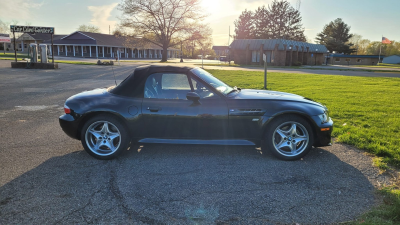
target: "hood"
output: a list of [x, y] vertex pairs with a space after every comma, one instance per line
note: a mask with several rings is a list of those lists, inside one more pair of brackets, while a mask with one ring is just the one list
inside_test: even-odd
[[105, 88], [99, 88], [97, 89], [92, 90], [88, 91], [85, 91], [77, 94], [70, 97], [67, 101], [71, 99], [80, 100], [78, 99], [83, 99], [88, 97], [92, 97], [91, 98], [104, 95], [105, 92], [107, 92], [107, 89]]
[[323, 105], [308, 98], [299, 95], [283, 92], [264, 90], [247, 89], [243, 89], [239, 92], [236, 92], [236, 94], [232, 94], [228, 96], [229, 98], [234, 99], [242, 99], [263, 100], [261, 99], [270, 100], [274, 100], [293, 101], [302, 102], [317, 105], [323, 107], [325, 107]]

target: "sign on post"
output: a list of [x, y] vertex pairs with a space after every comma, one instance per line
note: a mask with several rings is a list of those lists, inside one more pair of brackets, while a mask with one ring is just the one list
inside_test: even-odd
[[0, 33], [0, 42], [11, 43], [11, 38], [10, 40], [9, 34], [6, 34]]
[[54, 27], [42, 27], [26, 26], [22, 26], [10, 25], [10, 31], [13, 32], [31, 33], [37, 33], [50, 34], [54, 34]]
[[51, 45], [52, 61], [53, 65], [54, 63], [54, 53], [53, 48], [54, 50], [53, 41], [54, 27], [42, 27], [28, 26], [24, 26], [10, 25], [10, 30], [13, 34], [14, 38], [14, 48], [15, 58], [15, 62], [17, 62], [16, 44], [15, 42], [16, 40], [15, 36], [15, 32], [25, 33], [29, 33], [33, 34], [36, 33], [51, 34]]
[[4, 47], [3, 45], [4, 55], [6, 52], [6, 43], [11, 43], [11, 38], [10, 40], [9, 34], [6, 34], [0, 33], [0, 43], [3, 43]]
[[265, 53], [263, 53], [264, 69], [264, 89], [267, 89], [267, 57]]

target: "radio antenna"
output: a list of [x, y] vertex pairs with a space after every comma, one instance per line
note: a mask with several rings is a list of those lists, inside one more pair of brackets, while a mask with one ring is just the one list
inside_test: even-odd
[[115, 74], [113, 68], [113, 64], [111, 64], [113, 73], [116, 86], [117, 86], [117, 84]]

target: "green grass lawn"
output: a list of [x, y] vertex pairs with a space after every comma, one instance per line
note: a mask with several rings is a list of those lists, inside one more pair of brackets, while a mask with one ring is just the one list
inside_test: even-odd
[[387, 64], [381, 63], [378, 65], [351, 65], [357, 67], [362, 67], [377, 68], [394, 68], [398, 69], [400, 68], [400, 64]]
[[[334, 123], [333, 135], [340, 142], [346, 143], [368, 151], [373, 154], [382, 158], [382, 162], [400, 166], [400, 78], [357, 77], [343, 76], [278, 73], [270, 72], [268, 75], [268, 89], [293, 93], [301, 95], [322, 103], [328, 107]], [[234, 86], [244, 88], [263, 89], [263, 72], [247, 71], [238, 71], [208, 70], [214, 75], [228, 84]]]
[[[57, 60], [53, 61], [56, 63], [74, 64], [81, 65], [97, 65], [97, 63], [91, 62], [74, 61], [73, 61]], [[48, 61], [51, 62], [51, 59]]]
[[[14, 59], [15, 57], [14, 53], [5, 53], [4, 55], [4, 53], [0, 51], [0, 58], [10, 58]], [[29, 56], [26, 54], [17, 53], [17, 59], [22, 58], [26, 58]]]
[[[357, 77], [345, 76], [278, 73], [270, 72], [268, 76], [268, 89], [273, 90], [293, 93], [308, 97], [325, 105], [329, 108], [334, 124], [333, 136], [340, 142], [346, 143], [367, 151], [377, 156], [373, 163], [381, 169], [387, 169], [387, 162], [400, 168], [400, 78]], [[397, 185], [379, 190], [384, 200], [383, 204], [362, 215], [357, 221], [351, 221], [345, 224], [400, 224], [400, 181]], [[212, 74], [232, 86], [243, 88], [263, 89], [263, 72], [245, 71], [207, 70]]]

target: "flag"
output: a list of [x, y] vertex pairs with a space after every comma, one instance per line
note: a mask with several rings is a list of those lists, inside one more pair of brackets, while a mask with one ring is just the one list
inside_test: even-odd
[[391, 44], [391, 41], [387, 38], [386, 37], [382, 37], [382, 43], [385, 44]]

